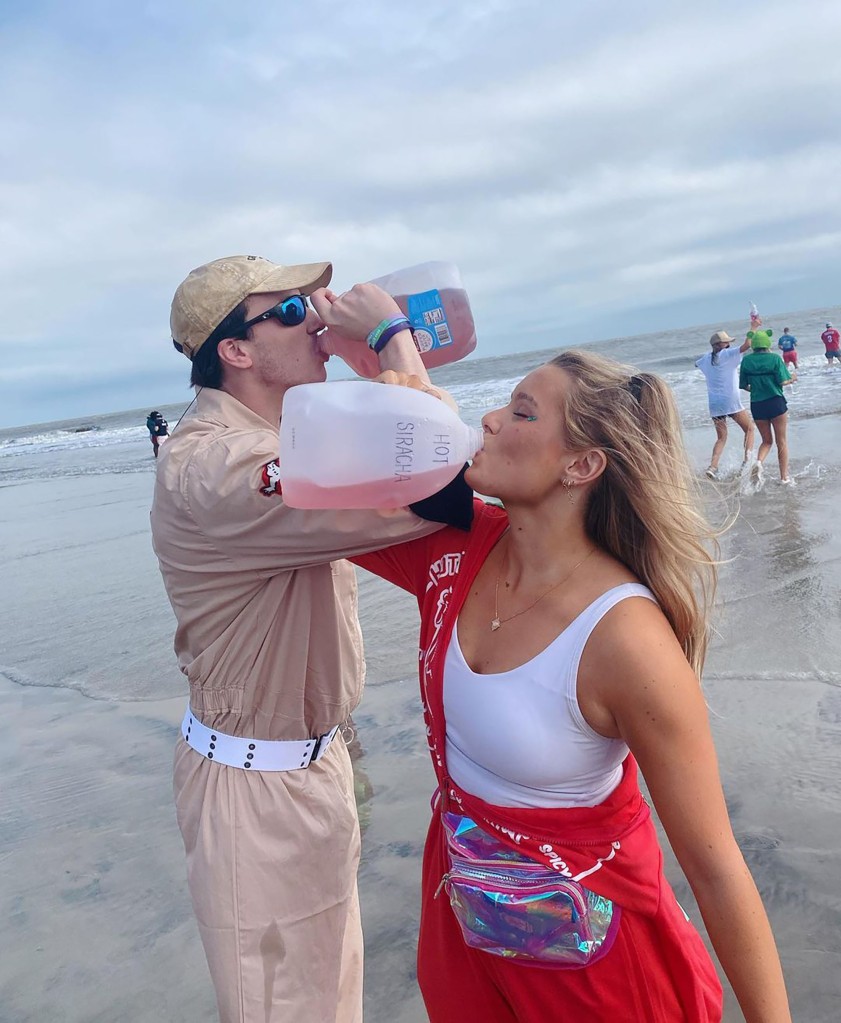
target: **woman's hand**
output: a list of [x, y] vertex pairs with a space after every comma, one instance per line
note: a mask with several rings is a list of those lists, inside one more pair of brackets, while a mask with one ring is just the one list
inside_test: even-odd
[[414, 374], [392, 370], [386, 370], [373, 379], [374, 381], [386, 384], [404, 386], [424, 391], [439, 399], [442, 397], [441, 392], [427, 381]]
[[370, 283], [355, 284], [349, 291], [338, 295], [326, 287], [311, 293], [310, 300], [316, 313], [328, 328], [334, 328], [345, 337], [360, 342], [365, 342], [369, 333], [383, 320], [402, 315], [395, 299], [378, 286]]
[[457, 413], [458, 407], [451, 395], [446, 390], [434, 387], [429, 382], [414, 374], [392, 370], [386, 370], [375, 378], [375, 382], [394, 385], [404, 386], [423, 391], [442, 401]]

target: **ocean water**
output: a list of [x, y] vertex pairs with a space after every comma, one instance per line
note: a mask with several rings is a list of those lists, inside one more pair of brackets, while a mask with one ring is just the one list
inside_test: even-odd
[[[0, 430], [0, 486], [22, 480], [110, 473], [153, 473], [154, 467], [145, 421], [148, 409], [144, 408]], [[662, 375], [674, 390], [687, 436], [695, 427], [710, 427], [703, 376], [694, 368], [694, 360], [708, 349], [708, 339], [713, 330], [726, 329], [735, 337], [743, 336], [746, 325], [742, 320], [595, 342], [586, 347], [633, 366]], [[841, 370], [827, 372], [820, 335], [826, 320], [841, 319], [841, 309], [834, 307], [765, 317], [765, 326], [774, 329], [776, 337], [786, 325], [799, 338], [800, 380], [788, 394], [792, 421], [835, 416], [841, 411]], [[473, 358], [431, 372], [434, 380], [451, 391], [466, 422], [477, 426], [484, 411], [501, 404], [521, 377], [565, 346], [561, 336], [557, 348], [485, 358]], [[159, 407], [173, 428], [191, 400], [187, 396], [182, 404]]]

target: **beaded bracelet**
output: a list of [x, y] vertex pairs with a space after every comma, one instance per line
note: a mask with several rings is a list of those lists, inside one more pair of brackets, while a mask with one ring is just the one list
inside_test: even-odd
[[[392, 327], [399, 325], [398, 330], [406, 329], [409, 325], [409, 320], [401, 314], [401, 315], [389, 318], [382, 321], [370, 332], [367, 338], [367, 345], [377, 353], [384, 346], [386, 342], [379, 343], [384, 333]], [[395, 330], [389, 334], [389, 338], [399, 331]]]

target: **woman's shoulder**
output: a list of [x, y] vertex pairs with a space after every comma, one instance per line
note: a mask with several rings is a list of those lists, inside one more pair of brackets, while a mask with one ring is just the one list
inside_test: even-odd
[[637, 579], [619, 581], [603, 591], [592, 605], [600, 610], [598, 627], [594, 628], [591, 646], [601, 662], [629, 668], [634, 665], [638, 668], [647, 663], [654, 652], [669, 649], [682, 655], [682, 651], [672, 628], [653, 591]]
[[577, 584], [573, 583], [572, 604], [582, 612], [597, 616], [600, 620], [619, 604], [628, 609], [635, 605], [650, 605], [656, 609], [660, 608], [654, 594], [648, 586], [623, 563], [606, 551], [600, 550], [597, 556], [589, 559], [589, 571], [580, 575]]

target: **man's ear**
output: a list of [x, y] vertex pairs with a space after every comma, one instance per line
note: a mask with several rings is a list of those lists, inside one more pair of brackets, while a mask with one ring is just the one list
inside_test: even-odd
[[234, 338], [225, 338], [218, 342], [217, 350], [220, 362], [225, 366], [237, 369], [248, 369], [254, 364], [250, 348], [242, 339]]
[[576, 454], [575, 458], [566, 468], [564, 476], [572, 480], [579, 486], [595, 482], [605, 471], [607, 464], [607, 458], [602, 448], [591, 448]]

